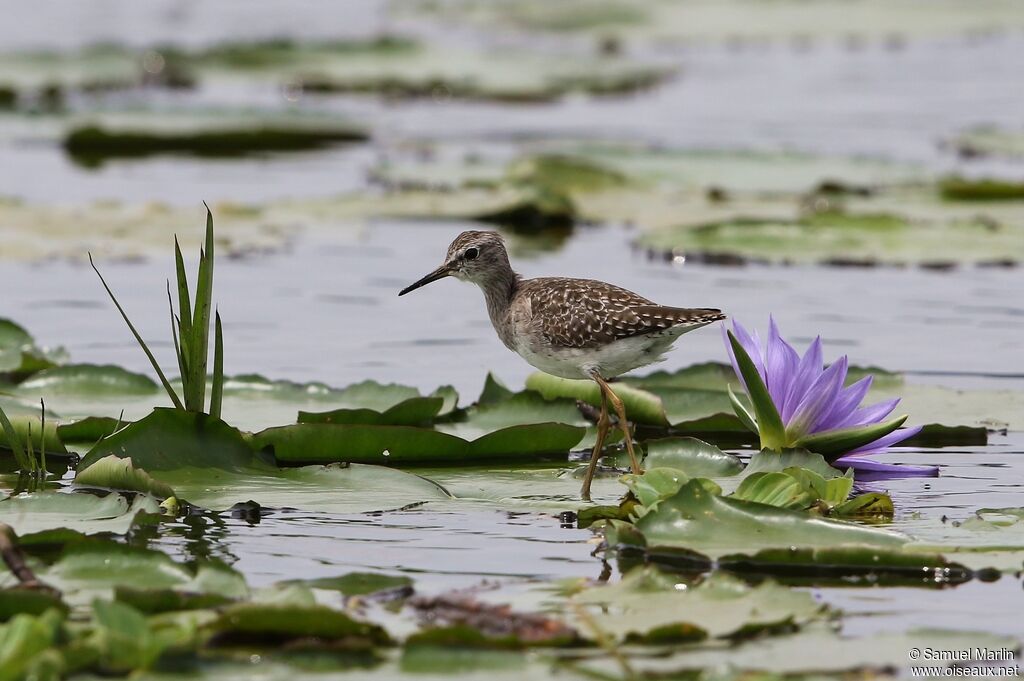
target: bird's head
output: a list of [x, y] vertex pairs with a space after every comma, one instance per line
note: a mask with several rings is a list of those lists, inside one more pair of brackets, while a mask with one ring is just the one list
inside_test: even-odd
[[432, 272], [399, 292], [401, 296], [434, 281], [450, 276], [465, 281], [482, 284], [492, 277], [510, 270], [507, 253], [502, 239], [496, 232], [482, 231], [467, 231], [460, 234], [450, 245], [443, 264]]

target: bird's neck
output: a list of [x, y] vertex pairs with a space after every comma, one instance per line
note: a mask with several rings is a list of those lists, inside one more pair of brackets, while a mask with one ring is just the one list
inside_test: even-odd
[[508, 344], [503, 334], [508, 324], [507, 320], [509, 308], [520, 282], [521, 277], [510, 266], [492, 272], [490, 276], [478, 283], [484, 295], [488, 311], [492, 324], [504, 341]]

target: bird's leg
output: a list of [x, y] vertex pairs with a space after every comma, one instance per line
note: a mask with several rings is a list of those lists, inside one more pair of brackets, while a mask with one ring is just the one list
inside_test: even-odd
[[591, 496], [590, 492], [592, 480], [594, 475], [603, 449], [604, 443], [610, 424], [610, 420], [608, 412], [607, 399], [605, 391], [601, 388], [601, 408], [599, 417], [597, 423], [597, 434], [595, 444], [589, 464], [586, 473], [581, 492], [581, 496], [584, 501], [590, 501]]
[[594, 380], [601, 386], [602, 390], [606, 395], [617, 415], [620, 427], [623, 433], [625, 443], [630, 459], [633, 473], [638, 475], [642, 473], [633, 447], [632, 436], [626, 416], [623, 402], [614, 392], [605, 380], [595, 373], [593, 376]]

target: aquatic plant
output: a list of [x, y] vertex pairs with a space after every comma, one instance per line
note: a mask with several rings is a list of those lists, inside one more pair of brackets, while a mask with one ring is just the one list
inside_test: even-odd
[[815, 339], [802, 357], [783, 339], [772, 317], [767, 341], [763, 350], [757, 333], [750, 333], [735, 319], [732, 330], [723, 329], [727, 348], [737, 377], [743, 385], [753, 409], [753, 414], [729, 388], [729, 396], [736, 415], [746, 426], [759, 435], [761, 448], [776, 451], [794, 448], [802, 448], [821, 454], [834, 465], [878, 472], [897, 471], [907, 473], [931, 475], [937, 474], [937, 468], [896, 466], [862, 459], [866, 455], [879, 453], [919, 433], [922, 427], [901, 428], [907, 419], [907, 415], [886, 419], [899, 403], [899, 399], [891, 399], [867, 406], [860, 406], [872, 384], [873, 376], [867, 376], [847, 386], [848, 361], [845, 355], [826, 368], [823, 364], [821, 336]]
[[6, 445], [14, 455], [15, 461], [20, 473], [31, 475], [38, 479], [45, 479], [47, 469], [46, 462], [46, 426], [45, 403], [40, 399], [40, 426], [38, 434], [39, 444], [39, 452], [35, 451], [31, 420], [26, 422], [26, 432], [24, 436], [24, 446], [22, 442], [22, 436], [1, 407], [0, 409], [0, 432], [3, 436], [0, 440], [0, 445]]
[[[150, 350], [119, 303], [89, 254], [90, 263], [125, 322], [149, 360], [175, 408], [192, 412], [203, 412], [205, 403], [213, 282], [214, 256], [214, 238], [212, 214], [207, 206], [205, 248], [200, 248], [200, 254], [194, 305], [190, 302], [190, 293], [180, 246], [175, 238], [176, 275], [179, 310], [175, 313], [169, 280], [167, 286], [168, 301], [170, 308], [173, 340], [182, 382], [183, 398], [179, 398]], [[215, 312], [214, 358], [209, 413], [214, 418], [220, 418], [224, 383], [222, 326], [219, 312]]]

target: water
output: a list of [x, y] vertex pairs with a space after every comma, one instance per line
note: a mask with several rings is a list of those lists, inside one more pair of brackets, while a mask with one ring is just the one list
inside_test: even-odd
[[[743, 49], [693, 48], [667, 54], [683, 68], [678, 79], [649, 94], [612, 100], [571, 99], [556, 104], [518, 107], [431, 101], [395, 105], [366, 98], [304, 99], [298, 105], [374, 124], [373, 143], [309, 154], [214, 162], [176, 159], [111, 163], [92, 171], [70, 164], [43, 125], [0, 134], [0, 185], [4, 194], [31, 201], [83, 205], [101, 198], [198, 206], [199, 199], [249, 202], [362, 190], [373, 163], [412, 141], [515, 150], [526, 140], [571, 137], [622, 138], [688, 148], [779, 150], [870, 156], [923, 164], [931, 173], [958, 172], [1024, 177], [1024, 163], [960, 160], [939, 143], [961, 130], [981, 124], [1019, 125], [1024, 115], [1019, 73], [1024, 37], [1004, 32], [988, 38], [913, 42], [900, 48], [824, 46], [805, 51], [781, 44]], [[449, 279], [399, 299], [396, 291], [439, 264], [449, 240], [468, 225], [449, 221], [335, 221], [296, 228], [285, 247], [271, 253], [218, 261], [217, 300], [225, 321], [226, 371], [342, 385], [368, 378], [411, 384], [425, 390], [451, 383], [471, 403], [490, 370], [517, 388], [532, 369], [496, 341], [477, 289]], [[734, 317], [763, 328], [771, 310], [787, 335], [802, 345], [821, 333], [827, 359], [846, 353], [853, 362], [907, 372], [910, 380], [963, 388], [1024, 389], [1024, 270], [970, 268], [941, 273], [915, 269], [675, 265], [651, 261], [629, 248], [635, 233], [620, 225], [577, 228], [562, 248], [541, 251], [512, 234], [516, 265], [525, 276], [554, 274], [605, 278], [669, 304], [720, 307]], [[368, 569], [411, 574], [421, 592], [434, 593], [487, 581], [499, 583], [498, 598], [552, 579], [601, 576], [604, 568], [589, 531], [576, 529], [552, 514], [508, 512], [491, 507], [443, 508], [427, 506], [383, 514], [341, 515], [275, 510], [260, 519], [200, 515], [172, 524], [148, 540], [178, 558], [214, 556], [230, 561], [254, 585]], [[227, 38], [368, 35], [398, 26], [375, 2], [346, 3], [344, 17], [329, 3], [303, 3], [284, 12], [248, 2], [151, 4], [40, 2], [0, 28], [4, 48], [77, 46], [113, 38], [141, 46], [171, 40], [199, 46]], [[30, 263], [0, 260], [1, 313], [27, 326], [42, 344], [64, 344], [76, 362], [114, 363], [147, 372], [147, 364], [86, 265], [59, 259]], [[941, 478], [895, 480], [868, 486], [890, 492], [898, 513], [897, 526], [915, 527], [968, 516], [979, 508], [1023, 505], [1024, 437], [995, 434], [987, 447], [891, 452], [885, 460], [939, 464]], [[846, 611], [842, 630], [853, 635], [939, 625], [1018, 635], [1022, 582], [1020, 574], [938, 590], [854, 587], [813, 589], [821, 599]], [[138, 262], [103, 262], [103, 271], [145, 336], [165, 339], [164, 279], [173, 275], [169, 251]], [[173, 104], [291, 106], [269, 85], [240, 91], [198, 91]], [[706, 329], [687, 336], [662, 368], [670, 369], [725, 356], [718, 331]], [[152, 344], [165, 366], [173, 365], [167, 342]]]

